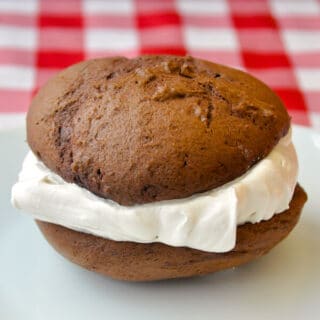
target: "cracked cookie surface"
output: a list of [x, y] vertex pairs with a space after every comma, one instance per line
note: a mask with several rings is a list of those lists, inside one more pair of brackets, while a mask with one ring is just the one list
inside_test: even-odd
[[69, 182], [73, 182], [104, 198], [111, 199], [123, 205], [131, 205], [162, 200], [182, 198], [220, 186], [238, 177], [267, 155], [289, 129], [290, 119], [279, 98], [264, 84], [247, 74], [234, 69], [189, 57], [159, 56], [143, 56], [131, 60], [121, 57], [97, 59], [83, 62], [66, 69], [50, 80], [38, 93], [34, 99], [27, 116], [27, 138], [31, 149], [48, 167]]

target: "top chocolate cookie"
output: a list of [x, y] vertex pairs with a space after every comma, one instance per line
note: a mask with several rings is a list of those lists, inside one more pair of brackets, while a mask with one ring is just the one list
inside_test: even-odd
[[289, 128], [290, 120], [286, 110], [276, 94], [260, 81], [245, 73], [228, 67], [189, 57], [161, 56], [142, 56], [132, 60], [120, 57], [97, 59], [77, 64], [60, 72], [43, 87], [34, 98], [27, 116], [27, 139], [32, 150], [48, 167], [69, 182], [73, 182], [104, 198], [111, 199], [123, 205], [127, 205], [187, 197], [222, 185], [240, 176], [269, 153]]

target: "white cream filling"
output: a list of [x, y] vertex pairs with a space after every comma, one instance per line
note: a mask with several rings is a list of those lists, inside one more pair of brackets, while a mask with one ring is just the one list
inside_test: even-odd
[[171, 200], [131, 206], [123, 206], [111, 200], [101, 198], [75, 184], [66, 182], [59, 176], [50, 170], [30, 152], [25, 159], [20, 173], [18, 182], [12, 187], [12, 202], [15, 207], [30, 213], [34, 218], [64, 226], [68, 228], [119, 241], [130, 241], [143, 243], [160, 242], [173, 246], [185, 246], [209, 252], [227, 252], [234, 248], [236, 241], [236, 227], [246, 222], [254, 223], [264, 220], [268, 220], [275, 214], [283, 211], [288, 208], [296, 184], [298, 168], [297, 158], [294, 147], [291, 141], [291, 131], [286, 136], [282, 138], [267, 157], [262, 160], [242, 176], [221, 187], [183, 199]]

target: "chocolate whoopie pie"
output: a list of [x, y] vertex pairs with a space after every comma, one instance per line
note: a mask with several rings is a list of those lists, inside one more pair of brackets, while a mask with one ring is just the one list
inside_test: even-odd
[[[247, 188], [230, 192], [230, 186], [243, 186], [242, 178], [253, 191], [252, 176], [268, 176], [269, 164], [277, 159], [273, 152], [279, 151], [286, 158], [288, 142], [283, 143], [290, 133], [290, 119], [282, 103], [273, 91], [260, 81], [245, 73], [228, 67], [189, 57], [161, 56], [143, 56], [133, 59], [119, 57], [88, 60], [65, 69], [49, 81], [34, 98], [27, 116], [27, 140], [34, 156], [48, 174], [53, 172], [56, 191], [62, 185], [69, 190], [65, 197], [73, 197], [72, 188], [81, 188], [94, 207], [96, 203], [111, 203], [115, 209], [112, 219], [118, 223], [114, 233], [102, 234], [94, 231], [104, 224], [102, 212], [107, 215], [107, 210], [97, 209], [98, 214], [90, 212], [90, 208], [81, 214], [83, 225], [73, 225], [67, 220], [42, 217], [40, 212], [32, 212], [41, 231], [52, 246], [68, 259], [88, 269], [119, 279], [140, 281], [193, 276], [212, 272], [243, 264], [266, 253], [288, 235], [297, 222], [307, 197], [302, 188], [296, 184], [296, 170], [294, 164], [288, 169], [285, 165], [278, 170], [287, 170], [283, 177], [288, 177], [288, 187], [283, 191], [281, 175], [275, 178], [274, 187], [268, 182], [266, 187], [257, 187], [257, 207], [266, 206], [283, 193], [286, 203], [264, 216], [252, 218], [257, 213], [255, 209], [242, 219], [238, 207], [234, 208], [231, 203], [245, 203], [247, 194], [254, 198]], [[216, 231], [222, 233], [232, 222], [236, 226], [228, 234], [234, 233], [234, 246], [228, 250], [210, 250], [209, 238]], [[171, 220], [175, 224], [174, 234], [158, 235], [140, 238], [140, 223], [145, 235], [157, 224], [168, 224]], [[51, 192], [52, 202], [47, 205], [60, 217], [64, 207], [57, 205], [61, 199], [46, 185], [43, 192]], [[173, 203], [176, 209], [183, 205], [178, 223], [165, 209]], [[17, 195], [18, 189], [13, 190], [13, 201], [17, 207], [31, 211]], [[225, 217], [217, 229], [210, 229], [209, 221]], [[199, 197], [205, 197], [206, 209], [192, 205]], [[148, 208], [160, 207], [144, 225]], [[139, 233], [124, 237], [128, 224]], [[77, 200], [69, 205], [74, 216], [78, 215]], [[210, 217], [210, 200], [217, 218]], [[249, 199], [244, 208], [254, 208]], [[220, 212], [215, 206], [218, 202], [223, 207]], [[29, 184], [25, 192], [33, 192]], [[130, 220], [134, 212], [136, 221]], [[189, 229], [181, 231], [187, 223]], [[205, 218], [198, 222], [202, 213]], [[200, 242], [196, 237], [205, 237]], [[187, 213], [192, 206], [192, 214]]]

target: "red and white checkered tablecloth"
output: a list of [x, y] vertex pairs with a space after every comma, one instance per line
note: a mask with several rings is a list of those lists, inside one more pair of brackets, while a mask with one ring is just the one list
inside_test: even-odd
[[141, 54], [152, 53], [189, 54], [193, 56], [245, 69], [268, 84], [278, 93], [285, 103], [295, 123], [311, 126], [320, 130], [320, 0], [149, 0], [0, 0], [0, 128], [19, 125], [24, 121], [24, 116], [33, 94], [46, 80], [59, 70], [80, 60], [103, 56], [120, 55], [131, 57]]

